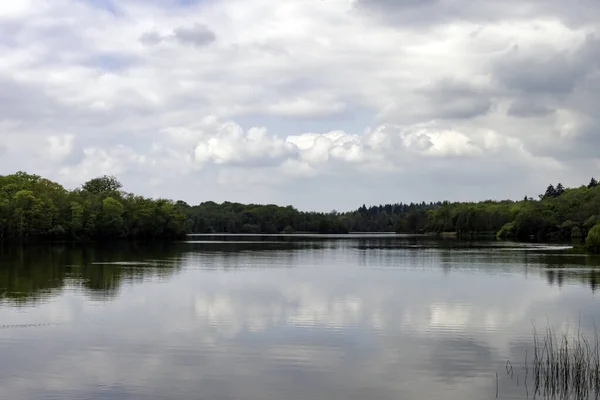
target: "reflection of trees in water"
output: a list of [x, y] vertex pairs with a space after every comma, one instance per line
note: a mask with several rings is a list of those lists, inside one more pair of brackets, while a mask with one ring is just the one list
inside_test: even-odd
[[86, 293], [95, 299], [104, 300], [116, 296], [124, 283], [140, 283], [152, 278], [165, 279], [180, 271], [184, 262], [193, 262], [204, 268], [210, 268], [218, 264], [223, 268], [235, 268], [247, 263], [249, 254], [281, 251], [289, 255], [294, 250], [301, 249], [308, 250], [321, 249], [324, 244], [316, 242], [254, 242], [236, 243], [232, 241], [207, 243], [169, 243], [161, 242], [149, 244], [126, 242], [103, 244], [85, 244], [69, 243], [14, 246], [0, 246], [0, 301], [24, 305], [44, 300], [61, 293], [65, 286], [83, 288]]
[[578, 283], [588, 285], [595, 292], [600, 284], [600, 257], [581, 255], [566, 256], [548, 255], [543, 258], [544, 264], [544, 273], [548, 284], [561, 287], [566, 283]]
[[557, 285], [561, 288], [566, 282], [573, 283], [579, 283], [589, 285], [594, 292], [599, 288], [600, 282], [600, 269], [586, 270], [570, 270], [565, 268], [556, 270], [552, 269], [545, 271], [547, 282], [551, 285]]
[[19, 246], [0, 247], [0, 299], [17, 304], [26, 304], [43, 300], [61, 292], [66, 285], [83, 287], [88, 293], [100, 298], [109, 298], [117, 294], [119, 289], [124, 282], [139, 282], [152, 277], [167, 277], [181, 269], [178, 256], [182, 253], [181, 245], [160, 243], [151, 245], [143, 245], [132, 243], [124, 243], [105, 245], [80, 245], [69, 243], [67, 244], [46, 244]]

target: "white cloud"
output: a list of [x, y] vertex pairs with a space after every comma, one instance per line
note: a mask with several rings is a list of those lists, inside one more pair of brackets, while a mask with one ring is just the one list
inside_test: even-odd
[[48, 136], [49, 149], [48, 147], [48, 155], [53, 158], [61, 159], [67, 156], [72, 152], [75, 138], [73, 135], [68, 135], [54, 136]]
[[284, 100], [267, 106], [266, 108], [268, 113], [276, 115], [297, 117], [301, 117], [305, 116], [312, 117], [323, 115], [337, 114], [345, 110], [345, 104], [338, 101], [326, 99], [321, 100], [319, 99], [297, 98], [299, 99], [292, 99], [288, 101]]
[[[346, 182], [339, 190], [357, 194], [368, 181], [371, 193], [385, 193], [387, 202], [453, 197], [446, 187], [471, 185], [487, 174], [496, 176], [494, 190], [475, 185], [460, 194], [475, 199], [497, 196], [521, 198], [525, 189], [533, 196], [548, 183], [561, 179], [569, 186], [588, 181], [599, 156], [591, 150], [600, 144], [597, 98], [600, 25], [592, 18], [579, 17], [556, 2], [529, 1], [526, 7], [503, 10], [486, 1], [479, 11], [467, 6], [456, 8], [440, 1], [409, 5], [376, 0], [287, 1], [275, 3], [266, 0], [202, 2], [184, 7], [166, 3], [125, 0], [109, 11], [89, 2], [29, 0], [0, 6], [0, 135], [3, 149], [0, 174], [22, 169], [44, 173], [65, 183], [108, 172], [120, 175], [142, 193], [156, 194], [158, 182], [180, 182], [161, 195], [205, 200], [233, 194], [225, 182], [261, 182], [261, 188], [245, 187], [243, 199], [261, 199], [267, 191], [285, 203], [314, 204], [306, 195], [325, 183], [321, 176]], [[346, 194], [322, 198], [318, 208], [329, 209], [349, 200]], [[519, 186], [505, 169], [506, 165], [522, 171]], [[409, 191], [389, 188], [390, 180], [413, 188]], [[430, 15], [426, 23], [418, 17], [424, 9]], [[184, 182], [201, 181], [202, 189]], [[588, 13], [600, 16], [596, 5]], [[38, 160], [33, 154], [48, 155]]]
[[260, 128], [254, 127], [246, 132], [238, 125], [232, 122], [227, 122], [220, 126], [215, 132], [211, 132], [198, 143], [195, 150], [195, 158], [198, 163], [203, 164], [209, 161], [219, 164], [230, 164], [255, 163], [262, 164], [270, 160], [280, 158], [289, 151], [289, 147], [286, 147], [284, 141], [274, 136], [268, 135], [266, 128]]
[[21, 0], [23, 1], [11, 2], [4, 2], [0, 7], [0, 17], [20, 17], [27, 14], [32, 11], [32, 6], [34, 2], [33, 0]]
[[82, 183], [94, 177], [101, 175], [118, 175], [130, 169], [143, 166], [146, 162], [146, 156], [140, 155], [133, 150], [121, 145], [113, 148], [106, 149], [96, 148], [87, 148], [83, 149], [83, 159], [78, 165], [60, 168], [59, 174], [66, 178], [71, 183]]

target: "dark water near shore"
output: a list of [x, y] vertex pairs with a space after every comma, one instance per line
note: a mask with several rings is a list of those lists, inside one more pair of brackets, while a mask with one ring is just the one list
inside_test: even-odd
[[[61, 244], [0, 248], [0, 399], [242, 399], [246, 400], [343, 399], [496, 399], [524, 399], [531, 396], [522, 365], [532, 340], [532, 323], [542, 330], [549, 324], [558, 330], [577, 329], [592, 334], [594, 324], [600, 325], [600, 260], [582, 255], [563, 254], [554, 246], [490, 242], [468, 242], [388, 235], [348, 237], [213, 236], [191, 237], [189, 243], [123, 244], [104, 246]], [[515, 367], [512, 377], [506, 374], [506, 362], [510, 359]]]

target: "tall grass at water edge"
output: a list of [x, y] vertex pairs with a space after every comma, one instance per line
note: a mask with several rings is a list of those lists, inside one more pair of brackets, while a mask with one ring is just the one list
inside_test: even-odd
[[[600, 399], [600, 342], [597, 329], [594, 330], [594, 336], [592, 340], [584, 336], [579, 329], [571, 335], [567, 332], [557, 335], [554, 329], [547, 327], [542, 337], [533, 327], [533, 355], [526, 353], [523, 369], [525, 374], [523, 381], [528, 395], [532, 394], [534, 398], [539, 397], [550, 399]], [[506, 371], [517, 384], [520, 378], [515, 372], [511, 362], [507, 360]]]

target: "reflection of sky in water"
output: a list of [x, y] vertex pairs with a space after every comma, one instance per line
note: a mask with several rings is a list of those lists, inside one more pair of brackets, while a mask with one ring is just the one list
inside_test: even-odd
[[[550, 285], [546, 267], [559, 265], [584, 266], [583, 273], [590, 272], [582, 258], [569, 258], [533, 251], [494, 249], [397, 248], [387, 241], [382, 249], [373, 238], [369, 243], [339, 242], [264, 251], [254, 247], [229, 252], [193, 244], [175, 254], [179, 264], [177, 273], [121, 282], [117, 295], [104, 301], [89, 295], [79, 282], [77, 274], [72, 272], [62, 290], [44, 301], [20, 307], [4, 303], [0, 311], [0, 345], [0, 397], [13, 399], [44, 398], [146, 399], [159, 398], [190, 399], [488, 399], [495, 398], [495, 372], [500, 373], [500, 398], [525, 398], [525, 392], [504, 375], [505, 360], [522, 361], [531, 337], [533, 317], [542, 329], [548, 320], [557, 327], [574, 326], [580, 317], [584, 330], [590, 326], [600, 313], [594, 292], [581, 276]], [[129, 260], [121, 268], [134, 268]]]

